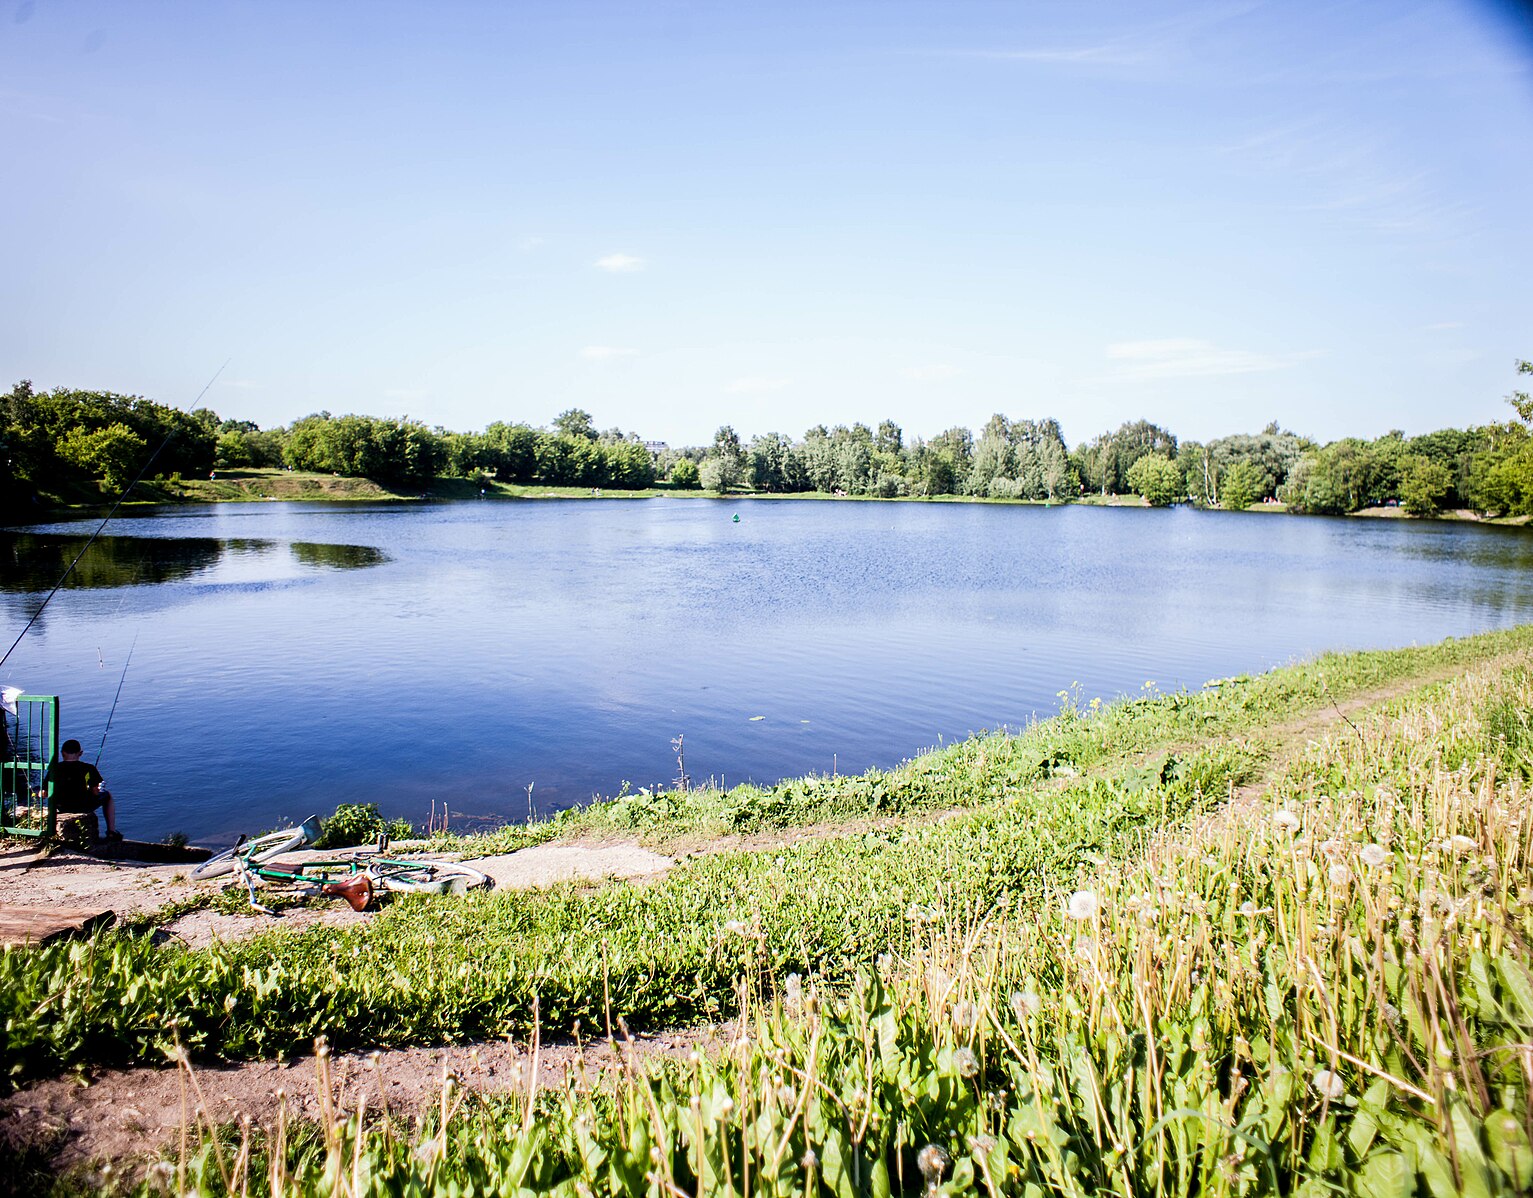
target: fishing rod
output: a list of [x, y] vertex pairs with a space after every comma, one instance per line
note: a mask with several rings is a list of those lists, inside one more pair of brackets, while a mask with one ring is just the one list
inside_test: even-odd
[[93, 763], [98, 765], [105, 746], [131, 661], [138, 637], [136, 633], [127, 656], [106, 724], [98, 751]]
[[[63, 574], [47, 595], [0, 660], [1, 667], [19, 645], [24, 637], [71, 574], [90, 547], [99, 536], [133, 488], [144, 478], [151, 466], [176, 433], [174, 429], [168, 433], [147, 460], [134, 478], [121, 493], [101, 522], [66, 568]], [[219, 368], [197, 396], [189, 415], [195, 413], [201, 405], [201, 401], [228, 364], [227, 360]]]

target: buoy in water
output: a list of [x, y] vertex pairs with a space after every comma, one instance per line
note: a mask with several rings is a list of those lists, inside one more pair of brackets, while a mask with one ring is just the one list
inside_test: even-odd
[[732, 519], [734, 523], [740, 523], [740, 517], [738, 513], [734, 514]]

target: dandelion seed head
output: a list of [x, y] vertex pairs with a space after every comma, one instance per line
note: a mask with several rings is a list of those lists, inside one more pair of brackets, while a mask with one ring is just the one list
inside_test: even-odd
[[1443, 847], [1456, 855], [1464, 855], [1474, 850], [1476, 846], [1476, 841], [1470, 837], [1456, 834], [1443, 841]]
[[929, 1187], [933, 1187], [945, 1174], [951, 1162], [949, 1154], [940, 1146], [928, 1143], [918, 1154], [917, 1165]]
[[1312, 1080], [1312, 1084], [1315, 1089], [1322, 1097], [1332, 1101], [1340, 1099], [1345, 1093], [1345, 1086], [1339, 1074], [1329, 1069], [1317, 1071]]
[[1390, 854], [1382, 845], [1371, 843], [1362, 848], [1359, 852], [1359, 857], [1365, 866], [1372, 868], [1380, 867], [1389, 860]]
[[1344, 864], [1336, 863], [1328, 867], [1327, 876], [1331, 884], [1338, 887], [1346, 885], [1351, 880], [1351, 872]]
[[979, 1073], [979, 1064], [976, 1054], [965, 1045], [954, 1052], [954, 1064], [960, 1076], [970, 1080]]
[[1089, 890], [1077, 890], [1071, 897], [1068, 903], [1067, 912], [1071, 919], [1081, 921], [1092, 919], [1098, 914], [1100, 907], [1097, 895]]
[[818, 1168], [818, 1156], [812, 1148], [807, 1148], [800, 1159], [800, 1166], [807, 1171], [812, 1171]]
[[1273, 824], [1278, 828], [1291, 831], [1298, 828], [1300, 823], [1299, 817], [1291, 811], [1285, 808], [1275, 811], [1272, 817]]

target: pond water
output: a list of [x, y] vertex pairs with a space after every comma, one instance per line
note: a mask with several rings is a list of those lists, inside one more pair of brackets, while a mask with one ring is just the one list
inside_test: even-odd
[[[535, 501], [373, 506], [265, 503], [179, 508], [115, 519], [6, 664], [0, 682], [61, 695], [64, 731], [95, 757], [119, 686], [122, 692], [100, 760], [129, 834], [151, 840], [177, 830], [210, 844], [362, 800], [423, 824], [433, 803], [450, 802], [455, 826], [520, 819], [677, 777], [673, 738], [683, 735], [687, 773], [728, 783], [892, 765], [939, 742], [1052, 714], [1065, 687], [1107, 698], [1265, 668], [1324, 650], [1415, 644], [1533, 620], [1533, 532], [1472, 525], [1166, 510], [665, 497], [642, 501]], [[0, 532], [0, 629], [8, 646], [95, 525], [83, 520]]]

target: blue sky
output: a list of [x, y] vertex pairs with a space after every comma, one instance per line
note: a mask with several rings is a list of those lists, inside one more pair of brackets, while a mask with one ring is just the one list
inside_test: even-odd
[[720, 3], [0, 0], [0, 381], [103, 388], [187, 406], [227, 358], [206, 402], [221, 414], [280, 424], [319, 409], [408, 416], [462, 430], [500, 419], [544, 424], [565, 407], [672, 444], [705, 442], [726, 421], [745, 435], [892, 416], [913, 437], [1006, 414], [1059, 418], [1071, 443], [1140, 416], [1198, 440], [1279, 423], [1321, 439], [1506, 419], [1515, 358], [1533, 356], [1533, 27], [1522, 5], [1460, 2], [1044, 3], [907, 0]]

